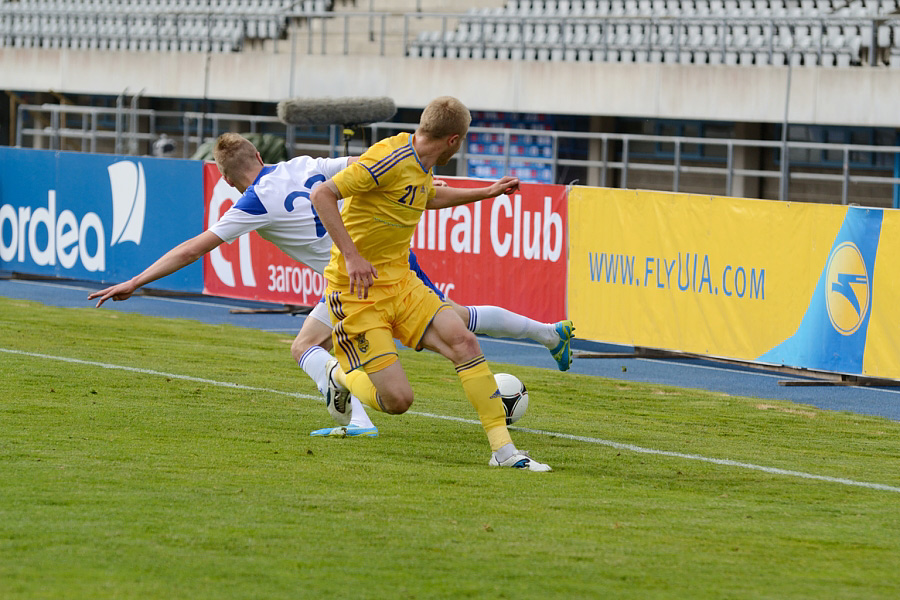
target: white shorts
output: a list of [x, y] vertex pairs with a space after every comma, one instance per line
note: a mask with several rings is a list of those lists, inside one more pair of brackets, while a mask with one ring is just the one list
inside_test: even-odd
[[324, 324], [330, 329], [332, 328], [332, 324], [331, 319], [327, 305], [324, 301], [324, 296], [322, 300], [313, 307], [307, 318], [313, 318]]

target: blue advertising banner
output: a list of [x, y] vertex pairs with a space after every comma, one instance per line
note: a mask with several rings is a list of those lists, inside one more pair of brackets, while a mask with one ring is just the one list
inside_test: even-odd
[[828, 260], [821, 273], [805, 314], [796, 332], [784, 341], [758, 358], [760, 362], [776, 364], [799, 365], [810, 369], [855, 374], [863, 374], [863, 359], [866, 348], [869, 318], [872, 311], [871, 294], [884, 210], [849, 207], [844, 221], [831, 247]]
[[[119, 282], [138, 273], [175, 245], [204, 231], [202, 162], [148, 157], [133, 157], [11, 148], [0, 148], [0, 269], [27, 274], [53, 276], [101, 282]], [[202, 266], [199, 261], [153, 284], [160, 289], [202, 293]]]

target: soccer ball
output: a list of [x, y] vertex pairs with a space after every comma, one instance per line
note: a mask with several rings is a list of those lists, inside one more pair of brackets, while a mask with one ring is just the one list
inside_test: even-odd
[[506, 416], [506, 424], [510, 425], [516, 422], [525, 415], [529, 403], [528, 393], [524, 384], [516, 376], [506, 373], [497, 373], [494, 375]]

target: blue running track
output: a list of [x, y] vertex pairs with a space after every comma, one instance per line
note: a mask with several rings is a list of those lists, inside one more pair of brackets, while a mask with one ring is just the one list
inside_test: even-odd
[[[900, 387], [832, 386], [781, 386], [777, 382], [798, 377], [741, 366], [736, 366], [698, 359], [682, 358], [577, 358], [578, 351], [615, 351], [613, 347], [577, 340], [573, 343], [576, 355], [570, 372], [634, 382], [643, 382], [714, 391], [763, 399], [781, 399], [829, 410], [845, 411], [900, 420]], [[265, 304], [222, 298], [136, 295], [124, 302], [107, 302], [103, 309], [174, 318], [186, 318], [214, 324], [226, 324], [293, 334], [298, 331], [304, 317], [285, 314], [234, 314], [229, 311], [234, 308], [273, 307]], [[0, 297], [25, 299], [62, 307], [91, 307], [95, 303], [87, 301], [87, 294], [104, 286], [96, 284], [51, 280], [0, 279]], [[556, 370], [555, 362], [545, 348], [534, 343], [481, 337], [480, 342], [488, 360]]]

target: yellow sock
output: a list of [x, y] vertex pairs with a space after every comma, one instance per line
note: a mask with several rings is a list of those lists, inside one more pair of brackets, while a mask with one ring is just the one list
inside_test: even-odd
[[506, 418], [502, 403], [497, 392], [497, 384], [482, 354], [462, 364], [456, 365], [456, 369], [462, 383], [466, 395], [478, 414], [489, 441], [492, 451], [496, 451], [501, 447], [512, 442], [506, 426]]
[[[365, 372], [360, 369], [357, 369], [346, 375], [341, 371], [345, 381], [338, 381], [343, 385], [349, 389], [353, 395], [359, 399], [365, 405], [379, 412], [384, 412], [382, 407], [379, 405], [377, 393], [375, 386]], [[338, 379], [337, 375], [334, 379]]]

